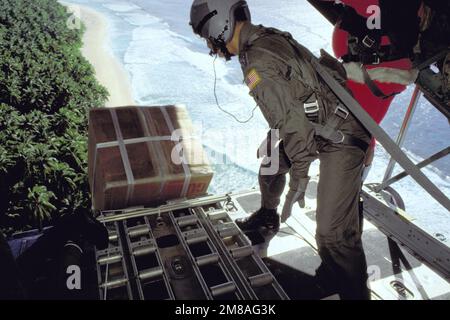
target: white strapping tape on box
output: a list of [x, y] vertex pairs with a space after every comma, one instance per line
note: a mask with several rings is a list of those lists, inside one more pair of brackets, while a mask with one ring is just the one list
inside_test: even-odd
[[116, 111], [115, 109], [111, 108], [110, 111], [118, 143], [121, 156], [124, 166], [127, 179], [127, 186], [128, 184], [126, 199], [126, 204], [128, 204], [129, 198], [133, 195], [134, 191], [135, 180], [134, 177], [126, 148], [124, 142], [123, 136], [120, 127]]
[[[120, 127], [116, 111], [112, 107], [110, 111], [116, 134], [117, 140], [109, 142], [99, 143], [96, 146], [94, 156], [93, 181], [92, 193], [95, 191], [95, 180], [96, 174], [97, 154], [99, 149], [109, 148], [118, 146], [120, 151], [127, 179], [128, 187], [126, 201], [127, 203], [134, 191], [134, 187], [135, 181], [128, 156], [125, 146], [128, 145], [149, 142], [170, 141], [174, 141], [172, 136], [141, 137], [140, 138], [124, 139]], [[185, 178], [181, 194], [181, 197], [185, 197], [187, 194], [191, 178], [191, 174], [190, 169], [187, 163], [181, 159], [178, 159], [182, 166], [185, 174]], [[167, 112], [163, 107], [159, 107], [162, 113], [168, 127], [171, 132], [175, 131], [173, 124]], [[184, 140], [189, 139], [197, 139], [197, 137], [188, 136], [190, 137], [182, 137]], [[178, 144], [177, 143], [176, 148], [183, 147]], [[177, 152], [178, 156], [181, 152]], [[178, 148], [177, 151], [181, 151]]]
[[[185, 178], [181, 194], [181, 197], [186, 197], [190, 183], [191, 178], [191, 174], [190, 169], [187, 163], [180, 158], [179, 157], [178, 162], [179, 163], [181, 162], [185, 175]], [[164, 107], [160, 107], [160, 109], [162, 113], [170, 132], [174, 132], [176, 130], [175, 129], [169, 115]], [[177, 156], [180, 157], [181, 150], [178, 148], [183, 147], [179, 144], [177, 144], [176, 146], [178, 153], [177, 151]]]
[[[160, 174], [164, 176], [166, 173], [165, 167], [163, 162], [165, 161], [164, 155], [161, 149], [162, 149], [161, 145], [159, 142], [161, 141], [153, 141], [158, 144], [150, 146], [153, 152], [154, 150], [156, 157], [156, 164], [159, 168], [160, 170]], [[153, 136], [149, 124], [146, 120], [146, 118], [142, 111], [142, 108], [137, 108], [137, 112], [141, 120], [141, 122], [142, 128], [146, 137]], [[160, 185], [159, 192], [161, 196], [164, 190], [166, 185], [166, 181], [164, 179]], [[152, 129], [154, 129], [153, 133], [157, 131], [153, 123]]]

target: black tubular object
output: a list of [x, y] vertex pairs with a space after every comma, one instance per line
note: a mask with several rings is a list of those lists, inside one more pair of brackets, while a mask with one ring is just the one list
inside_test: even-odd
[[342, 5], [337, 5], [334, 1], [314, 0], [307, 0], [310, 4], [324, 16], [332, 25], [336, 25], [336, 24], [339, 20], [342, 13], [343, 7]]
[[57, 259], [58, 255], [65, 244], [70, 240], [77, 241], [81, 238], [83, 238], [94, 245], [99, 249], [105, 249], [108, 245], [108, 231], [102, 224], [86, 213], [75, 213], [66, 215], [62, 217], [55, 223], [54, 227], [46, 231], [33, 245], [17, 258], [17, 264], [24, 278], [25, 286], [31, 286], [33, 282], [40, 274], [44, 273], [47, 265], [46, 262], [50, 259]]

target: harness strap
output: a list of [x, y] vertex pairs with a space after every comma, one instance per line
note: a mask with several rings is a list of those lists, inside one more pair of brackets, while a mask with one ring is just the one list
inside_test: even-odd
[[[344, 62], [358, 62], [367, 65], [376, 65], [384, 62], [393, 61], [405, 58], [408, 58], [408, 55], [394, 50], [393, 46], [389, 45], [381, 45], [381, 34], [355, 34], [351, 32], [350, 33], [347, 44], [348, 48], [348, 54], [344, 55], [342, 58]], [[364, 28], [365, 31], [368, 28]]]
[[363, 75], [364, 81], [367, 86], [374, 95], [379, 98], [383, 99], [387, 99], [399, 94], [399, 92], [395, 92], [389, 95], [384, 94], [374, 81], [371, 78], [366, 68], [362, 65], [361, 64], [361, 68]]
[[303, 105], [305, 113], [308, 119], [312, 122], [318, 122], [319, 120], [319, 115], [320, 109], [319, 102], [315, 93], [312, 93], [310, 97], [306, 99]]
[[[336, 144], [341, 144], [360, 148], [363, 152], [367, 151], [369, 147], [369, 144], [362, 140], [353, 136], [345, 134], [342, 131], [338, 130], [339, 131], [335, 131], [327, 138], [326, 139]], [[326, 130], [324, 126], [316, 123], [312, 123], [313, 126], [317, 136], [324, 138], [322, 133]]]
[[391, 54], [391, 47], [387, 46], [382, 46], [378, 51], [365, 53], [363, 52], [354, 54], [350, 53], [342, 56], [342, 60], [346, 63], [351, 62], [356, 62], [361, 63], [365, 65], [377, 65], [381, 63], [399, 60], [408, 57], [400, 54]]

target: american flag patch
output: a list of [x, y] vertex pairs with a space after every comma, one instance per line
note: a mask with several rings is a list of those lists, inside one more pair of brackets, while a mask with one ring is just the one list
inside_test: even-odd
[[252, 90], [256, 88], [256, 87], [261, 81], [262, 80], [256, 69], [251, 69], [246, 78], [246, 83], [250, 90]]

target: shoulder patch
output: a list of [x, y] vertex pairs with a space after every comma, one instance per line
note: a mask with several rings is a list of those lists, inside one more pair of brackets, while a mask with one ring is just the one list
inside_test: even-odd
[[247, 85], [251, 91], [255, 89], [257, 86], [262, 80], [261, 76], [259, 74], [256, 70], [255, 68], [254, 68], [250, 70], [247, 75], [245, 81]]

